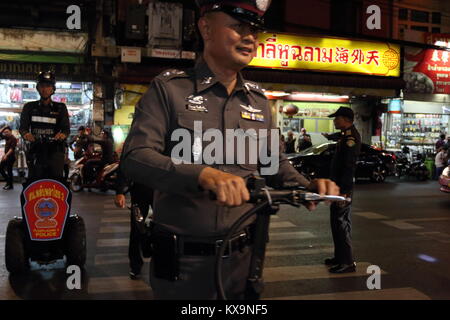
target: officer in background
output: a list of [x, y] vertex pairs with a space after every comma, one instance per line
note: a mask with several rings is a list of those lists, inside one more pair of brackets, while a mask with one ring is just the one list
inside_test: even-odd
[[[36, 161], [34, 164], [27, 160], [30, 165], [29, 170], [28, 179], [39, 178], [45, 176], [49, 178], [62, 179], [65, 159], [64, 141], [66, 140], [70, 132], [70, 123], [67, 108], [65, 104], [52, 101], [51, 97], [55, 92], [56, 88], [55, 86], [56, 82], [54, 74], [50, 71], [39, 73], [37, 81], [37, 90], [40, 96], [40, 100], [27, 103], [24, 106], [20, 118], [20, 124], [19, 131], [21, 135], [26, 141], [30, 142], [30, 149], [26, 158], [31, 158], [35, 157]], [[61, 143], [50, 143], [43, 148], [37, 145], [36, 139], [43, 136], [53, 138]], [[43, 167], [47, 167], [48, 171], [44, 171]]]
[[145, 239], [145, 221], [147, 217], [152, 211], [151, 207], [153, 202], [153, 190], [144, 185], [127, 181], [121, 170], [118, 171], [116, 186], [116, 193], [114, 202], [117, 208], [126, 208], [126, 199], [125, 194], [128, 187], [130, 192], [131, 198], [130, 223], [130, 233], [128, 254], [130, 270], [129, 275], [132, 280], [140, 279], [141, 270], [144, 263], [143, 258], [143, 247]]
[[[337, 111], [328, 117], [334, 117], [333, 121], [336, 129], [341, 130], [338, 134], [326, 135], [329, 139], [334, 139], [339, 135], [336, 147], [336, 151], [332, 159], [331, 170], [331, 179], [336, 182], [340, 189], [341, 195], [348, 198], [352, 198], [353, 186], [353, 182], [355, 174], [356, 161], [360, 152], [361, 144], [361, 138], [359, 133], [353, 124], [354, 118], [353, 112], [350, 108], [344, 107], [340, 107]], [[330, 220], [335, 250], [333, 258], [329, 258], [325, 260], [325, 264], [332, 267], [328, 270], [332, 273], [347, 273], [356, 271], [356, 265], [353, 258], [351, 231], [351, 201], [333, 202], [330, 208]]]
[[[78, 135], [77, 135], [71, 140], [69, 144], [69, 148], [73, 151], [74, 155], [74, 159], [77, 160], [81, 158], [87, 150], [89, 143], [89, 138], [87, 134], [86, 135], [86, 130], [84, 126], [80, 126], [78, 129]], [[75, 147], [72, 146], [75, 144]]]
[[[156, 299], [217, 299], [214, 277], [215, 256], [219, 246], [233, 223], [254, 205], [246, 203], [250, 197], [244, 180], [262, 166], [249, 162], [249, 149], [246, 149], [245, 163], [237, 163], [235, 152], [233, 164], [207, 164], [198, 156], [210, 144], [194, 137], [194, 121], [201, 121], [203, 131], [213, 128], [218, 130], [225, 136], [225, 129], [254, 129], [255, 134], [248, 138], [260, 139], [259, 129], [274, 129], [271, 112], [263, 91], [258, 84], [244, 80], [240, 73], [241, 69], [248, 65], [256, 53], [258, 28], [262, 23], [262, 17], [270, 1], [212, 1], [202, 0], [197, 2], [201, 15], [198, 25], [204, 44], [203, 54], [194, 68], [186, 71], [169, 70], [156, 77], [136, 106], [134, 119], [124, 146], [122, 168], [127, 178], [154, 189], [153, 213], [153, 252], [150, 269], [150, 282]], [[231, 237], [223, 264], [224, 291], [229, 299], [243, 299], [249, 270], [254, 221], [248, 221], [238, 232]], [[279, 161], [278, 173], [271, 178], [284, 182], [295, 182], [323, 194], [339, 194], [338, 187], [331, 180], [319, 179], [311, 182], [297, 172], [283, 155], [279, 153], [277, 144], [275, 152]], [[172, 133], [179, 128], [191, 133], [191, 163], [180, 163], [171, 157], [173, 149], [180, 141], [175, 142], [171, 140]], [[217, 200], [210, 199], [210, 190], [216, 194]]]

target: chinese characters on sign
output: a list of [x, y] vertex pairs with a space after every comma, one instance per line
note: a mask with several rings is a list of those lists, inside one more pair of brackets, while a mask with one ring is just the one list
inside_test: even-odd
[[296, 69], [341, 72], [358, 73], [363, 74], [395, 77], [400, 75], [400, 47], [396, 45], [385, 43], [369, 42], [327, 38], [304, 37], [282, 34], [273, 34], [261, 33], [259, 36], [259, 44], [256, 57], [253, 60], [250, 65], [256, 67], [261, 67], [287, 69]]
[[[439, 50], [429, 49], [417, 50], [416, 48], [406, 47], [405, 54], [405, 73], [404, 78], [406, 82], [406, 92], [413, 93], [423, 93], [450, 94], [450, 52], [445, 50]], [[426, 37], [427, 43], [445, 47], [449, 47], [450, 39], [450, 35], [446, 34], [428, 34]]]

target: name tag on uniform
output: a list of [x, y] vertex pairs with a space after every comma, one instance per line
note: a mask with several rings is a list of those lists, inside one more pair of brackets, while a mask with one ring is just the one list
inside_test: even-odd
[[56, 124], [56, 118], [43, 117], [39, 116], [32, 116], [31, 120], [34, 122], [48, 123], [52, 124]]
[[264, 115], [255, 113], [253, 113], [245, 111], [241, 111], [241, 118], [254, 121], [264, 122]]
[[188, 103], [186, 106], [186, 109], [190, 111], [203, 112], [208, 112], [208, 110], [206, 106], [204, 104], [207, 100], [207, 99], [201, 96], [197, 96], [191, 95], [189, 97], [185, 98]]

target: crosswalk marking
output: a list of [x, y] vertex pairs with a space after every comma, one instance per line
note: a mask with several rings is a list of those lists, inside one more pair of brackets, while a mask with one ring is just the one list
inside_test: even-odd
[[109, 226], [107, 227], [100, 227], [100, 233], [125, 233], [130, 231], [130, 227], [128, 226]]
[[[356, 272], [352, 273], [334, 274], [329, 272], [326, 266], [322, 265], [311, 265], [293, 266], [271, 267], [264, 269], [264, 282], [274, 282], [289, 281], [311, 279], [336, 278], [352, 277], [356, 277], [361, 276], [367, 277], [368, 275], [366, 272], [367, 268], [372, 263], [364, 262], [358, 262]], [[387, 273], [381, 269], [381, 274], [385, 274]]]
[[444, 243], [450, 243], [450, 235], [446, 233], [440, 232], [418, 232], [417, 235], [424, 236], [433, 240], [435, 240]]
[[352, 214], [354, 215], [363, 217], [369, 219], [389, 219], [389, 217], [377, 213], [371, 212], [361, 212], [353, 211]]
[[108, 293], [112, 293], [132, 291], [152, 291], [149, 285], [143, 281], [132, 280], [127, 276], [112, 276], [110, 277], [94, 277], [89, 279], [88, 288], [88, 292], [91, 294]]
[[302, 239], [315, 238], [315, 237], [312, 233], [304, 231], [300, 231], [296, 232], [271, 232], [269, 236], [270, 241], [275, 240], [283, 240], [298, 239]]
[[284, 228], [293, 227], [297, 227], [296, 225], [289, 221], [275, 221], [270, 223], [270, 228]]
[[118, 216], [120, 217], [109, 217], [103, 218], [101, 219], [101, 223], [130, 223], [130, 218], [127, 216], [122, 217]]
[[340, 292], [321, 294], [297, 296], [280, 297], [270, 298], [266, 298], [262, 300], [430, 300], [430, 298], [426, 295], [416, 289], [407, 287], [408, 288], [398, 288], [375, 290], [369, 290], [345, 292]]
[[95, 257], [95, 265], [106, 265], [115, 264], [128, 263], [128, 255], [124, 253], [112, 253], [110, 254], [96, 254]]
[[113, 204], [105, 204], [103, 205], [104, 209], [115, 209], [120, 210], [124, 210], [126, 209], [118, 208], [115, 204], [111, 203]]
[[113, 239], [98, 239], [96, 245], [98, 247], [111, 247], [128, 246], [129, 240], [129, 238], [117, 238]]
[[301, 255], [316, 254], [327, 253], [332, 253], [334, 252], [334, 248], [319, 248], [315, 249], [287, 249], [267, 250], [266, 253], [266, 257], [285, 256]]
[[422, 229], [424, 228], [413, 224], [408, 223], [401, 220], [394, 220], [392, 221], [380, 221], [383, 223], [389, 226], [402, 230], [411, 230]]
[[450, 217], [436, 217], [432, 218], [419, 218], [403, 219], [403, 221], [416, 222], [426, 222], [443, 221], [449, 221], [450, 219]]

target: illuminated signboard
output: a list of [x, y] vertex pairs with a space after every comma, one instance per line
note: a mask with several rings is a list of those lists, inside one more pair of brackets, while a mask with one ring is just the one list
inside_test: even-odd
[[259, 44], [256, 57], [251, 61], [250, 66], [259, 67], [283, 69], [304, 70], [334, 72], [356, 73], [360, 74], [395, 77], [400, 76], [400, 46], [393, 44], [386, 43], [329, 38], [298, 36], [283, 34], [260, 33], [258, 37], [259, 39]]

